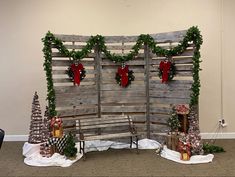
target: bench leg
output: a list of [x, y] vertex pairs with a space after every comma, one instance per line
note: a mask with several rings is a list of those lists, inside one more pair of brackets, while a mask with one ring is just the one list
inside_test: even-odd
[[130, 136], [130, 149], [132, 149], [132, 145], [133, 141], [132, 136]]
[[83, 142], [79, 141], [80, 149], [79, 148], [79, 153], [83, 152], [82, 151], [82, 143]]
[[86, 158], [85, 151], [85, 141], [83, 141], [83, 145], [82, 149], [83, 155], [83, 160], [87, 159]]
[[139, 154], [138, 141], [138, 136], [136, 136], [136, 148], [137, 154]]

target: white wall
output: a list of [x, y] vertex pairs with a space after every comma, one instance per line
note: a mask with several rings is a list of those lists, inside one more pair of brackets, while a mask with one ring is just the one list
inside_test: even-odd
[[[46, 84], [45, 73], [43, 70], [43, 56], [41, 39], [49, 29], [52, 33], [69, 34], [94, 35], [96, 34], [107, 35], [138, 35], [142, 33], [151, 33], [166, 32], [187, 29], [193, 25], [197, 25], [201, 31], [204, 41], [201, 52], [203, 62], [201, 66], [203, 70], [201, 74], [200, 117], [200, 123], [201, 131], [205, 133], [214, 131], [219, 118], [222, 116], [221, 109], [223, 103], [223, 108], [224, 117], [229, 126], [222, 131], [227, 132], [235, 132], [235, 121], [232, 119], [235, 114], [235, 109], [233, 109], [233, 102], [235, 86], [235, 76], [232, 71], [235, 63], [232, 41], [235, 27], [234, 17], [235, 1], [231, 0], [153, 0], [92, 0], [70, 0], [66, 1], [60, 0], [42, 0], [38, 1], [24, 0], [0, 0], [0, 84], [1, 82], [0, 91], [0, 128], [4, 129], [8, 135], [17, 135], [28, 134], [31, 111], [31, 104], [34, 91], [38, 91], [43, 112], [46, 104]], [[223, 102], [221, 100], [221, 88], [223, 93]], [[221, 77], [223, 77], [223, 81], [222, 88], [221, 86]]]

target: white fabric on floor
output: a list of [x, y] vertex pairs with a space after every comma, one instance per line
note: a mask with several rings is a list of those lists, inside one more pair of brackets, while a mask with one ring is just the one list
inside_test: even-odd
[[[66, 157], [61, 155], [57, 153], [55, 153], [49, 158], [40, 156], [40, 144], [31, 144], [27, 142], [26, 142], [23, 147], [23, 155], [25, 156], [24, 163], [31, 166], [57, 166], [66, 167], [70, 166], [77, 161], [82, 157], [82, 154], [78, 153], [76, 159], [72, 160], [66, 159]], [[79, 147], [76, 145], [78, 149], [79, 152]]]
[[[79, 143], [75, 143], [78, 150], [77, 156], [75, 160], [72, 160], [66, 159], [66, 157], [56, 153], [51, 157], [50, 158], [44, 157], [41, 156], [39, 152], [40, 152], [40, 144], [30, 144], [26, 142], [23, 147], [23, 154], [26, 158], [24, 159], [24, 163], [31, 166], [57, 166], [66, 167], [70, 166], [77, 161], [83, 156], [79, 152]], [[200, 155], [192, 156], [189, 161], [184, 161], [180, 160], [180, 153], [170, 150], [165, 145], [161, 153], [161, 157], [177, 162], [185, 164], [189, 164], [204, 163], [212, 162], [214, 155], [211, 154], [207, 155]], [[97, 140], [93, 141], [86, 141], [85, 146], [85, 150], [86, 152], [95, 151], [102, 151], [106, 150], [110, 148], [117, 149], [130, 148], [130, 144], [111, 141], [106, 141]], [[154, 140], [148, 139], [143, 139], [139, 141], [138, 146], [139, 144], [139, 149], [157, 149], [158, 152], [160, 150], [161, 144]], [[133, 143], [132, 148], [134, 148], [137, 146]]]
[[[130, 144], [126, 143], [110, 141], [107, 141], [95, 140], [93, 141], [86, 141], [85, 146], [85, 150], [86, 152], [95, 151], [103, 151], [109, 149], [109, 148], [118, 149], [130, 148]], [[140, 146], [137, 148], [142, 149], [156, 149], [160, 148], [160, 143], [157, 142], [157, 141], [149, 139], [141, 139], [143, 140], [139, 140], [138, 145]], [[136, 145], [134, 144], [133, 143], [132, 148], [136, 148]]]
[[186, 161], [180, 160], [180, 153], [169, 149], [165, 146], [164, 146], [162, 151], [161, 152], [161, 157], [180, 163], [185, 164], [192, 164], [207, 163], [212, 162], [212, 161], [214, 157], [214, 155], [213, 154], [203, 155], [197, 155], [191, 156], [190, 160], [188, 161]]

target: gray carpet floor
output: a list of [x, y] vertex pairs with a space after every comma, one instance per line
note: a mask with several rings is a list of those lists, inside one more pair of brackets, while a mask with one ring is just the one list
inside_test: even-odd
[[215, 144], [222, 146], [227, 151], [223, 153], [216, 153], [212, 163], [192, 165], [186, 165], [180, 164], [164, 159], [157, 155], [154, 150], [140, 150], [140, 154], [136, 154], [136, 150], [111, 150], [100, 152], [88, 152], [86, 161], [81, 160], [75, 163], [70, 167], [65, 168], [59, 167], [33, 167], [25, 165], [23, 161], [22, 150], [23, 142], [4, 142], [1, 150], [0, 151], [0, 177], [13, 176], [23, 176], [27, 177], [46, 176], [102, 176], [108, 177], [109, 176], [169, 176], [173, 177], [180, 176], [201, 176], [212, 177], [235, 176], [235, 140], [217, 140]]

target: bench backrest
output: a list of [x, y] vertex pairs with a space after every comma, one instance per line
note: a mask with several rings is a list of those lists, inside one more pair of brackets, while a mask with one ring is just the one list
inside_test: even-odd
[[[77, 127], [79, 132], [99, 132], [101, 134], [106, 133], [110, 133], [128, 131], [133, 132], [133, 124], [132, 119], [128, 116], [105, 116], [107, 117], [96, 118], [92, 118], [80, 119], [77, 121], [78, 125]], [[95, 130], [96, 128], [96, 131]]]

